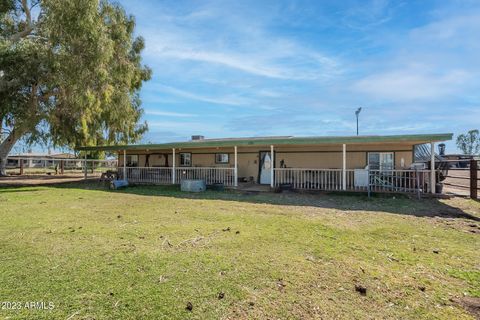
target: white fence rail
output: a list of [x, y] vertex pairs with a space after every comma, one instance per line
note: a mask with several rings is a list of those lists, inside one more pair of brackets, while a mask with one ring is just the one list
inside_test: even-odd
[[[226, 186], [235, 186], [234, 175], [234, 168], [204, 167], [191, 167], [185, 168], [175, 168], [175, 184], [180, 184], [183, 179], [201, 179], [205, 180], [207, 185], [211, 185], [216, 183], [220, 183]], [[126, 167], [126, 178], [129, 182], [136, 183], [159, 184], [172, 184], [172, 179], [173, 169], [170, 167]], [[118, 167], [119, 178], [123, 178], [123, 167]]]
[[342, 190], [342, 169], [316, 169], [282, 168], [276, 168], [274, 171], [274, 181], [276, 186], [287, 184], [291, 185], [294, 189], [317, 190]]
[[[134, 183], [158, 184], [163, 185], [168, 184], [172, 184], [172, 168], [164, 167], [127, 167], [126, 170], [127, 180]], [[119, 168], [119, 176], [123, 179], [123, 168]]]
[[[356, 170], [350, 169], [345, 170], [345, 190], [350, 191], [394, 192], [400, 192], [413, 193], [420, 192], [427, 193], [430, 187], [429, 184], [429, 170], [387, 170], [389, 171], [373, 170], [365, 171], [363, 176], [357, 175]], [[315, 169], [293, 168], [274, 168], [275, 186], [290, 185], [293, 189], [333, 191], [344, 189], [343, 180], [343, 169]]]
[[210, 167], [191, 167], [187, 168], [176, 168], [176, 172], [175, 176], [176, 180], [176, 183], [180, 183], [184, 179], [201, 179], [205, 180], [207, 185], [211, 185], [217, 183], [221, 183], [227, 186], [234, 186], [234, 168]]

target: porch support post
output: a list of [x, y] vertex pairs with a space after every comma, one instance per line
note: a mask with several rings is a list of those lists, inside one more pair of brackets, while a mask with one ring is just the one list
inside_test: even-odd
[[123, 150], [123, 179], [126, 180], [127, 180], [127, 176], [126, 163], [126, 150]]
[[237, 146], [234, 146], [234, 186], [237, 187], [238, 185], [238, 165], [237, 150]]
[[175, 152], [175, 148], [173, 148], [172, 151], [172, 185], [174, 185], [176, 180], [175, 173], [176, 173], [176, 169]]
[[271, 188], [274, 188], [275, 184], [274, 169], [275, 160], [274, 155], [274, 146], [272, 145], [270, 146], [271, 152], [271, 184]]
[[343, 144], [343, 149], [342, 156], [343, 160], [342, 165], [342, 190], [346, 190], [347, 183], [346, 178], [346, 144]]
[[432, 194], [435, 194], [435, 188], [436, 190], [435, 181], [435, 151], [434, 146], [435, 148], [435, 143], [433, 142], [431, 142], [431, 163], [430, 180], [431, 190], [430, 190]]
[[85, 151], [84, 164], [84, 179], [87, 179], [87, 151]]

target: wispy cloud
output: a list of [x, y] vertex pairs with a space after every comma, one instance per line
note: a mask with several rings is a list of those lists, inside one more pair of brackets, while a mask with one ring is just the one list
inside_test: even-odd
[[147, 115], [158, 116], [177, 117], [183, 118], [187, 117], [195, 117], [199, 116], [197, 114], [187, 113], [174, 112], [157, 110], [145, 110], [145, 114]]
[[436, 101], [462, 91], [465, 84], [472, 79], [472, 75], [464, 70], [453, 70], [444, 74], [426, 73], [422, 72], [419, 68], [412, 68], [405, 70], [396, 70], [368, 76], [354, 84], [353, 89], [368, 94], [378, 99], [387, 99], [391, 101], [406, 101], [429, 100]]
[[359, 106], [365, 107], [361, 115], [361, 132], [369, 134], [466, 130], [476, 125], [475, 110], [480, 104], [480, 58], [480, 3], [473, 1], [393, 1], [389, 0], [341, 1], [315, 1], [303, 0], [281, 1], [230, 1], [216, 0], [169, 2], [146, 0], [140, 5], [135, 0], [119, 0], [128, 5], [127, 10], [137, 16], [138, 33], [146, 38], [145, 63], [153, 68], [154, 78], [143, 87], [142, 98], [152, 132], [188, 137], [193, 133], [217, 136], [273, 134], [286, 135], [353, 134], [355, 127], [354, 111]]
[[155, 87], [157, 91], [185, 98], [191, 100], [193, 100], [210, 103], [222, 105], [227, 105], [240, 106], [249, 104], [250, 100], [246, 98], [238, 96], [233, 94], [225, 96], [221, 96], [211, 97], [199, 94], [165, 85], [160, 84]]

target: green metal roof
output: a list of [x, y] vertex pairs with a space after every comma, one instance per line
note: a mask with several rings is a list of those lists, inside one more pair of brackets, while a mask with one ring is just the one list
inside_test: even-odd
[[196, 148], [246, 146], [293, 145], [341, 144], [378, 143], [411, 142], [420, 143], [435, 142], [451, 140], [454, 134], [450, 133], [442, 133], [440, 134], [424, 134], [402, 135], [366, 136], [328, 136], [298, 137], [287, 136], [285, 137], [268, 137], [217, 139], [207, 139], [195, 141], [154, 144], [122, 145], [100, 146], [87, 146], [77, 147], [76, 150], [83, 151], [93, 150], [102, 151], [129, 150], [159, 149], [182, 148]]

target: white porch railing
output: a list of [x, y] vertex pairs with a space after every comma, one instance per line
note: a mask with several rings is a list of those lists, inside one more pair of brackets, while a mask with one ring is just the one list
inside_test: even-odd
[[[357, 175], [354, 169], [348, 169], [344, 171], [346, 176], [345, 183], [345, 190], [350, 191], [394, 192], [405, 192], [410, 193], [421, 192], [425, 193], [429, 191], [429, 170], [391, 170], [385, 171], [375, 170], [365, 171], [363, 176]], [[275, 186], [280, 186], [284, 184], [289, 184], [294, 189], [331, 191], [338, 190], [343, 190], [343, 169], [315, 169], [293, 168], [274, 168]]]
[[178, 185], [183, 179], [201, 179], [205, 180], [207, 185], [211, 185], [217, 183], [221, 183], [227, 186], [234, 186], [234, 168], [212, 167], [183, 167], [179, 168], [176, 168], [175, 178]]
[[386, 171], [374, 170], [369, 170], [369, 179], [370, 191], [377, 192], [399, 192], [414, 193], [418, 192], [427, 193], [430, 189], [430, 170], [390, 170]]
[[[234, 186], [234, 168], [194, 167], [177, 168], [175, 169], [175, 184], [180, 184], [183, 179], [201, 179], [205, 180], [207, 185], [211, 185], [215, 183], [221, 183], [227, 186]], [[126, 167], [126, 177], [129, 182], [135, 183], [158, 184], [163, 185], [172, 184], [172, 177], [173, 169], [170, 167]], [[123, 168], [119, 166], [118, 170], [120, 178], [123, 178]]]
[[342, 169], [320, 169], [286, 168], [274, 168], [274, 178], [275, 186], [279, 186], [283, 184], [290, 184], [294, 189], [317, 190], [342, 190]]
[[[160, 184], [163, 185], [172, 183], [172, 168], [164, 167], [126, 167], [126, 173], [128, 181], [135, 183]], [[119, 172], [121, 177], [123, 178], [123, 168], [119, 168]]]

